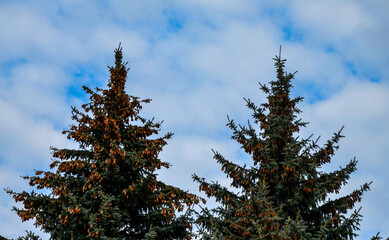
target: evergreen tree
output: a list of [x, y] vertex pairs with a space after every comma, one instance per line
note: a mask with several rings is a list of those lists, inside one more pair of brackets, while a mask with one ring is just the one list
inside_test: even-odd
[[36, 235], [31, 231], [26, 231], [26, 236], [19, 237], [15, 240], [42, 240], [42, 238], [41, 238], [37, 235]]
[[[42, 240], [42, 238], [41, 238], [37, 235], [31, 231], [24, 231], [26, 232], [26, 236], [21, 236], [16, 239], [17, 240]], [[8, 239], [0, 235], [0, 240], [16, 240], [14, 239]]]
[[[247, 126], [236, 125], [234, 121], [229, 119], [227, 126], [233, 131], [232, 138], [240, 144], [246, 153], [250, 154], [253, 162], [251, 167], [241, 166], [224, 158], [221, 154], [215, 152], [214, 157], [221, 166], [222, 170], [232, 181], [231, 185], [235, 192], [214, 182], [208, 183], [205, 179], [194, 175], [194, 180], [200, 183], [200, 190], [205, 192], [208, 197], [215, 197], [220, 206], [212, 211], [205, 209], [198, 220], [203, 226], [201, 230], [211, 235], [217, 234], [220, 239], [326, 239], [330, 240], [345, 239], [352, 239], [356, 236], [361, 216], [358, 210], [354, 209], [355, 203], [361, 200], [362, 194], [369, 189], [369, 184], [364, 184], [358, 189], [345, 196], [341, 196], [335, 199], [331, 199], [327, 196], [332, 193], [338, 194], [341, 186], [346, 184], [351, 173], [355, 171], [357, 162], [354, 158], [344, 167], [332, 172], [327, 173], [320, 170], [323, 165], [330, 163], [333, 156], [338, 147], [342, 129], [321, 147], [311, 137], [304, 139], [297, 136], [300, 129], [308, 124], [297, 117], [300, 112], [296, 105], [304, 98], [300, 97], [291, 98], [292, 80], [295, 74], [287, 73], [284, 69], [286, 60], [281, 58], [281, 50], [279, 55], [274, 58], [277, 75], [277, 79], [270, 82], [270, 87], [260, 84], [262, 90], [267, 96], [267, 102], [258, 106], [246, 99], [247, 107], [253, 111], [254, 124], [258, 125], [258, 132], [249, 121]], [[295, 227], [292, 232], [286, 232], [284, 237], [278, 233], [291, 224], [292, 219]], [[259, 183], [267, 187], [265, 192], [258, 187]], [[257, 230], [256, 223], [260, 223], [262, 231]], [[346, 215], [349, 209], [354, 211], [350, 216]], [[269, 219], [269, 215], [276, 218]]]
[[[374, 236], [372, 236], [371, 240], [380, 240], [384, 238], [380, 236], [380, 232], [379, 232]], [[386, 240], [389, 240], [389, 238], [386, 238]]]
[[[31, 186], [49, 190], [50, 194], [39, 193], [34, 191], [17, 193], [9, 189], [5, 190], [13, 196], [16, 202], [23, 202], [24, 208], [13, 208], [22, 220], [35, 219], [35, 225], [51, 235], [52, 239], [184, 239], [191, 238], [191, 218], [188, 212], [193, 204], [197, 204], [200, 200], [197, 196], [157, 180], [156, 169], [168, 168], [169, 164], [160, 160], [157, 156], [172, 134], [169, 133], [162, 137], [150, 138], [159, 133], [161, 122], [156, 123], [139, 115], [143, 103], [148, 103], [151, 99], [141, 100], [124, 92], [128, 69], [122, 59], [122, 49], [120, 45], [115, 51], [115, 67], [109, 67], [110, 79], [107, 90], [98, 88], [94, 91], [87, 87], [82, 87], [90, 96], [90, 102], [81, 106], [84, 112], [72, 107], [72, 118], [76, 123], [62, 133], [79, 144], [79, 149], [59, 149], [52, 147], [53, 161], [50, 166], [51, 171], [36, 171], [35, 176], [25, 176]], [[189, 209], [184, 214], [183, 209]], [[177, 212], [183, 212], [178, 217]]]

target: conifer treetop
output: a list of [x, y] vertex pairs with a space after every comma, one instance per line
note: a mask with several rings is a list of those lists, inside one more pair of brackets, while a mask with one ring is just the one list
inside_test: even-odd
[[123, 66], [123, 61], [122, 63], [123, 56], [121, 43], [120, 42], [118, 48], [117, 48], [114, 50], [115, 54], [115, 67], [119, 68]]
[[53, 160], [48, 171], [36, 171], [34, 176], [25, 176], [30, 185], [39, 189], [45, 189], [50, 194], [24, 191], [20, 193], [8, 189], [7, 192], [13, 196], [15, 201], [23, 204], [22, 208], [12, 208], [22, 220], [35, 220], [35, 225], [51, 235], [52, 239], [91, 239], [148, 239], [156, 235], [155, 239], [187, 239], [191, 237], [191, 208], [199, 202], [200, 198], [179, 188], [166, 184], [157, 178], [156, 169], [168, 168], [170, 164], [159, 159], [159, 154], [172, 136], [172, 132], [160, 137], [153, 137], [160, 132], [161, 123], [141, 116], [142, 103], [148, 103], [148, 99], [142, 100], [126, 93], [125, 88], [128, 70], [123, 62], [122, 48], [120, 44], [115, 51], [115, 67], [109, 67], [110, 77], [106, 89], [93, 90], [85, 86], [83, 88], [90, 97], [90, 102], [82, 105], [82, 111], [72, 106], [72, 117], [74, 124], [67, 130], [63, 131], [67, 138], [79, 144], [79, 149], [64, 149], [52, 148]]
[[[304, 99], [300, 97], [291, 98], [292, 80], [296, 74], [284, 71], [286, 59], [281, 59], [281, 46], [279, 54], [274, 57], [276, 72], [276, 79], [271, 81], [269, 87], [260, 83], [260, 88], [267, 96], [267, 101], [258, 106], [249, 99], [246, 99], [247, 107], [253, 111], [252, 117], [258, 128], [248, 122], [248, 126], [238, 125], [229, 117], [227, 126], [232, 130], [232, 137], [252, 159], [252, 166], [246, 167], [226, 159], [215, 150], [214, 158], [221, 165], [221, 169], [231, 181], [231, 185], [235, 192], [216, 182], [210, 183], [194, 174], [193, 179], [199, 183], [200, 191], [205, 192], [208, 197], [213, 197], [221, 206], [211, 210], [205, 209], [200, 215], [201, 230], [210, 236], [215, 235], [222, 239], [315, 239], [328, 240], [353, 239], [357, 234], [361, 217], [358, 209], [354, 210], [355, 203], [361, 200], [362, 194], [370, 189], [370, 183], [365, 183], [361, 187], [344, 196], [333, 199], [328, 198], [329, 194], [334, 193], [339, 194], [340, 187], [346, 184], [352, 172], [356, 170], [357, 161], [353, 159], [345, 166], [334, 172], [323, 172], [320, 168], [325, 164], [329, 164], [338, 148], [338, 144], [342, 137], [340, 129], [323, 147], [309, 138], [300, 138], [297, 134], [302, 127], [306, 127], [307, 123], [297, 117], [301, 111], [296, 105]], [[348, 215], [350, 210], [355, 212]]]

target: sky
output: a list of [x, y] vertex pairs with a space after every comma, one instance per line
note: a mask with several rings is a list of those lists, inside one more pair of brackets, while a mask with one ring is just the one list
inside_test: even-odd
[[[167, 183], [198, 194], [198, 185], [192, 181], [191, 174], [195, 174], [228, 185], [228, 181], [213, 157], [212, 148], [228, 159], [240, 164], [250, 163], [250, 159], [230, 137], [232, 132], [226, 127], [227, 115], [238, 123], [246, 124], [251, 115], [242, 97], [249, 98], [258, 104], [266, 100], [258, 85], [275, 79], [274, 58], [282, 44], [282, 57], [287, 59], [286, 68], [288, 72], [298, 71], [293, 86], [292, 95], [305, 97], [299, 106], [303, 112], [299, 116], [310, 124], [300, 132], [301, 136], [321, 136], [319, 143], [323, 144], [344, 125], [343, 138], [331, 164], [324, 167], [322, 171], [330, 171], [346, 164], [356, 156], [358, 170], [352, 174], [348, 184], [342, 188], [341, 194], [345, 194], [372, 180], [371, 190], [363, 195], [361, 212], [363, 216], [358, 239], [368, 239], [379, 231], [389, 238], [389, 189], [387, 184], [389, 180], [389, 140], [389, 3], [385, 0], [366, 1], [350, 0], [293, 0], [289, 1], [235, 0], [97, 1], [85, 0], [32, 1], [0, 0], [0, 189], [9, 188], [17, 191], [32, 190], [20, 176], [33, 174], [33, 169], [47, 170], [51, 160], [49, 146], [60, 148], [77, 148], [77, 144], [69, 141], [60, 133], [71, 124], [71, 106], [79, 107], [89, 99], [82, 90], [83, 85], [90, 87], [105, 87], [109, 78], [107, 65], [114, 65], [114, 50], [121, 41], [125, 60], [130, 68], [126, 88], [129, 94], [143, 98], [151, 98], [152, 102], [143, 107], [142, 115], [164, 121], [161, 133], [174, 132], [159, 158], [172, 164], [171, 168], [159, 172], [159, 178]], [[49, 236], [34, 228], [32, 221], [22, 222], [11, 209], [15, 204], [11, 196], [0, 190], [0, 234], [11, 239], [23, 235], [25, 230], [33, 230], [46, 240]]]

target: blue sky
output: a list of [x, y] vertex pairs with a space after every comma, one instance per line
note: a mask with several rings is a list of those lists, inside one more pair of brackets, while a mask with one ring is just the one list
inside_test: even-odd
[[[259, 103], [266, 100], [258, 87], [258, 81], [265, 83], [276, 78], [272, 58], [278, 53], [279, 45], [283, 46], [283, 57], [288, 59], [286, 69], [290, 72], [298, 71], [294, 84], [293, 95], [306, 97], [301, 106], [303, 120], [311, 122], [300, 134], [322, 136], [321, 144], [345, 124], [343, 140], [332, 164], [322, 170], [330, 170], [345, 164], [355, 156], [359, 160], [358, 169], [352, 176], [343, 193], [348, 192], [367, 181], [373, 181], [372, 190], [365, 194], [361, 204], [363, 218], [359, 239], [365, 239], [379, 231], [389, 237], [388, 176], [389, 100], [389, 15], [389, 5], [386, 0], [368, 1], [347, 0], [235, 1], [231, 0], [111, 1], [0, 1], [0, 172], [0, 188], [9, 187], [18, 191], [29, 189], [28, 184], [18, 176], [32, 173], [32, 169], [47, 169], [51, 159], [49, 146], [76, 148], [76, 144], [68, 141], [60, 132], [71, 124], [70, 105], [79, 106], [88, 100], [81, 89], [81, 85], [105, 87], [108, 77], [107, 65], [114, 65], [113, 51], [121, 41], [125, 58], [131, 69], [128, 76], [127, 91], [133, 95], [154, 100], [144, 107], [143, 115], [165, 121], [161, 132], [175, 132], [174, 136], [161, 154], [161, 159], [174, 165], [168, 170], [159, 172], [162, 180], [197, 194], [198, 186], [190, 180], [192, 173], [228, 184], [212, 156], [211, 149], [215, 149], [231, 160], [244, 164], [250, 160], [230, 138], [230, 132], [226, 126], [226, 114], [239, 123], [246, 123], [252, 114], [245, 106], [243, 96]], [[22, 222], [11, 210], [14, 199], [0, 191], [0, 234], [10, 238], [24, 234], [24, 229], [39, 232], [30, 222]]]

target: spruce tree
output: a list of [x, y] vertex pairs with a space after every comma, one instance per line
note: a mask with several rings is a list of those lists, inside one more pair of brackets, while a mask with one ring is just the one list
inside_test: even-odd
[[51, 235], [51, 239], [186, 239], [191, 237], [191, 217], [184, 210], [199, 202], [199, 197], [157, 180], [156, 170], [169, 167], [169, 163], [161, 161], [157, 156], [173, 134], [169, 133], [161, 137], [156, 136], [160, 130], [161, 122], [155, 122], [140, 115], [143, 103], [148, 103], [150, 99], [141, 100], [126, 93], [125, 86], [128, 69], [122, 59], [122, 49], [120, 45], [115, 51], [115, 67], [109, 67], [110, 77], [107, 90], [96, 88], [96, 91], [84, 86], [85, 92], [90, 95], [90, 102], [82, 106], [83, 112], [72, 106], [72, 118], [76, 123], [62, 133], [79, 144], [79, 149], [65, 149], [51, 148], [53, 159], [49, 171], [36, 171], [34, 176], [25, 176], [31, 186], [49, 191], [49, 194], [34, 191], [17, 193], [9, 189], [5, 190], [18, 202], [23, 203], [23, 208], [13, 208], [22, 220], [35, 219], [35, 225]]
[[[346, 185], [351, 173], [355, 171], [357, 162], [354, 157], [346, 166], [332, 172], [325, 172], [321, 170], [322, 166], [330, 163], [337, 149], [339, 141], [342, 137], [341, 132], [343, 128], [330, 139], [323, 146], [319, 146], [317, 140], [299, 137], [297, 132], [308, 124], [297, 117], [301, 111], [296, 105], [304, 99], [301, 97], [291, 98], [292, 80], [296, 74], [284, 71], [286, 59], [281, 59], [281, 50], [279, 56], [275, 56], [276, 80], [270, 82], [270, 87], [260, 83], [260, 89], [267, 95], [267, 102], [257, 105], [246, 99], [247, 107], [253, 111], [253, 126], [249, 121], [247, 126], [236, 125], [234, 121], [229, 119], [227, 126], [233, 131], [232, 138], [238, 142], [247, 154], [251, 156], [252, 166], [241, 166], [225, 158], [216, 151], [214, 157], [221, 166], [222, 171], [232, 180], [231, 189], [214, 182], [210, 183], [194, 174], [194, 180], [200, 184], [200, 191], [204, 191], [208, 197], [214, 197], [219, 204], [217, 208], [211, 210], [205, 209], [200, 214], [198, 221], [202, 226], [201, 230], [205, 236], [213, 236], [219, 239], [326, 239], [330, 240], [345, 239], [352, 239], [356, 236], [361, 217], [358, 210], [354, 209], [356, 202], [360, 201], [363, 193], [368, 190], [370, 183], [365, 183], [361, 187], [344, 196], [337, 195], [342, 185]], [[338, 197], [333, 200], [328, 197], [333, 193]], [[346, 214], [350, 210], [355, 210], [350, 214]], [[289, 229], [291, 225], [295, 226], [293, 230]]]

